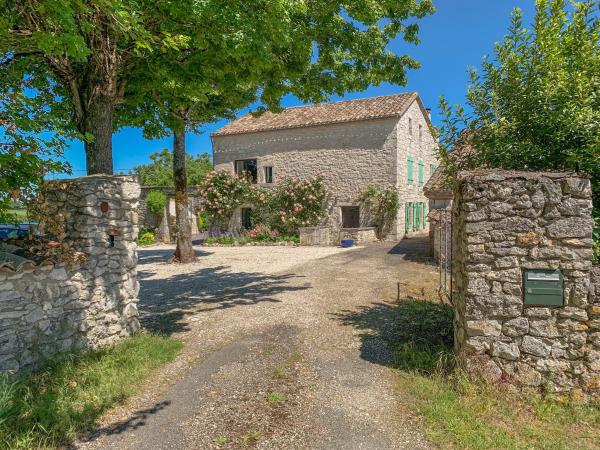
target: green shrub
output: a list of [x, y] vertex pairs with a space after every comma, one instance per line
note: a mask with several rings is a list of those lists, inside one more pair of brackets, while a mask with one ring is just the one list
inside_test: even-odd
[[141, 386], [153, 370], [173, 360], [182, 346], [178, 340], [146, 334], [139, 334], [102, 351], [68, 355], [54, 360], [42, 370], [26, 377], [18, 378], [0, 377], [0, 448], [20, 449], [68, 447], [68, 443], [80, 432], [94, 427], [98, 418], [111, 407], [122, 402]]
[[365, 192], [361, 196], [360, 200], [369, 208], [373, 221], [375, 225], [378, 238], [382, 239], [389, 231], [396, 219], [400, 204], [398, 190], [393, 186], [382, 189], [376, 186], [369, 186]]
[[162, 217], [164, 209], [167, 203], [167, 199], [168, 199], [166, 194], [160, 191], [150, 191], [146, 197], [146, 204], [149, 211], [157, 215]]
[[156, 237], [154, 232], [152, 231], [147, 230], [140, 232], [140, 234], [137, 242], [139, 246], [144, 246], [151, 245], [155, 243], [156, 243]]

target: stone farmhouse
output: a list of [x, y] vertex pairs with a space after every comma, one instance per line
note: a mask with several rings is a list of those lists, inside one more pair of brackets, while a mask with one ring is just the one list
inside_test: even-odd
[[[400, 194], [401, 203], [396, 222], [388, 237], [397, 240], [408, 234], [426, 231], [428, 204], [422, 188], [436, 168], [436, 142], [430, 130], [430, 115], [416, 92], [288, 108], [279, 113], [267, 112], [258, 117], [248, 114], [221, 128], [211, 135], [213, 144], [213, 159], [215, 170], [226, 170], [237, 173], [248, 172], [256, 183], [263, 187], [273, 186], [288, 175], [303, 179], [323, 173], [325, 181], [332, 194], [329, 215], [326, 225], [336, 231], [362, 229], [373, 225], [368, 211], [358, 200], [370, 184], [382, 187], [395, 186]], [[250, 208], [241, 208], [233, 218], [238, 227], [250, 227]]]

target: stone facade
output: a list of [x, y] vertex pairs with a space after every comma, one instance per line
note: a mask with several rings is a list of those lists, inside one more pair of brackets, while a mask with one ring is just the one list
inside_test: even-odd
[[[505, 379], [516, 384], [540, 387], [551, 392], [562, 392], [580, 389], [593, 395], [600, 391], [600, 297], [598, 293], [598, 271], [592, 278], [592, 206], [590, 180], [577, 174], [482, 171], [460, 173], [453, 209], [453, 256], [455, 320], [455, 341], [459, 352], [466, 356], [469, 362], [478, 361], [492, 377]], [[523, 281], [525, 269], [560, 269], [564, 277], [564, 304], [560, 307], [525, 306]]]
[[139, 328], [137, 306], [138, 283], [136, 272], [137, 259], [136, 244], [138, 229], [137, 207], [140, 189], [134, 177], [100, 176], [52, 181], [47, 189], [48, 209], [51, 216], [63, 216], [66, 236], [64, 241], [72, 248], [84, 253], [87, 257], [83, 263], [71, 265], [46, 261], [36, 265], [31, 264], [21, 265], [16, 271], [4, 266], [0, 272], [0, 371], [20, 371], [32, 369], [58, 353], [100, 348], [134, 332]]
[[[435, 142], [429, 128], [428, 121], [416, 99], [401, 117], [375, 119], [239, 134], [213, 136], [213, 158], [215, 170], [234, 171], [235, 160], [257, 159], [258, 185], [269, 188], [288, 175], [303, 179], [323, 173], [325, 181], [332, 194], [329, 214], [326, 223], [336, 235], [342, 226], [342, 206], [360, 206], [359, 198], [369, 185], [396, 186], [400, 192], [401, 205], [396, 224], [390, 234], [390, 238], [402, 238], [405, 234], [405, 202], [427, 202], [418, 180], [418, 161], [423, 162], [425, 182], [431, 173], [431, 167], [435, 162]], [[359, 227], [368, 227], [373, 225], [367, 210], [361, 206]], [[407, 180], [407, 160], [409, 155], [414, 159], [414, 181], [410, 186]], [[273, 184], [265, 183], [265, 167], [273, 167]], [[233, 219], [239, 222], [239, 214]]]

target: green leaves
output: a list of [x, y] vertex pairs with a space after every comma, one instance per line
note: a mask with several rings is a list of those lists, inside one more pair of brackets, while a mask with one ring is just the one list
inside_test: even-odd
[[[142, 186], [151, 186], [170, 187], [174, 186], [173, 171], [173, 153], [167, 149], [163, 149], [161, 152], [157, 152], [150, 155], [151, 163], [134, 167], [134, 171], [139, 177]], [[206, 153], [202, 153], [193, 157], [187, 154], [186, 163], [186, 174], [189, 185], [200, 185], [212, 168], [212, 164], [210, 160], [210, 156]]]
[[468, 144], [476, 148], [478, 152], [459, 162], [449, 161], [455, 170], [480, 166], [538, 170], [582, 170], [592, 175], [595, 205], [600, 204], [600, 77], [600, 21], [598, 15], [599, 1], [593, 0], [575, 3], [571, 9], [564, 0], [538, 0], [533, 26], [528, 29], [523, 25], [521, 10], [513, 11], [510, 26], [504, 40], [496, 45], [492, 58], [484, 58], [480, 72], [473, 71], [469, 73], [471, 83], [467, 92], [468, 114], [461, 108], [451, 108], [443, 99], [440, 103], [443, 119], [440, 135], [442, 152]]

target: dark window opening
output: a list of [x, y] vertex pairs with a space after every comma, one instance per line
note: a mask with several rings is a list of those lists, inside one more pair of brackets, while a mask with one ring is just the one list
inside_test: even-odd
[[273, 167], [269, 166], [264, 168], [265, 182], [266, 183], [273, 183]]
[[342, 228], [360, 228], [360, 210], [359, 206], [344, 206], [340, 209], [342, 209]]
[[249, 159], [247, 160], [239, 160], [235, 161], [235, 173], [239, 175], [244, 175], [248, 176], [252, 183], [257, 183], [257, 159]]
[[252, 228], [252, 224], [251, 217], [252, 209], [250, 208], [242, 208], [241, 213], [241, 224], [243, 228], [248, 230]]

